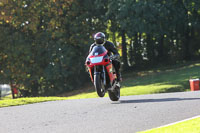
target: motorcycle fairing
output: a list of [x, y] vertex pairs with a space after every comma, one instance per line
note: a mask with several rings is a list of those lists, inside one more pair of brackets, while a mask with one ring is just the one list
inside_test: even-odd
[[110, 80], [109, 81], [111, 85], [114, 79], [115, 81], [116, 75], [117, 74], [113, 74], [113, 68], [112, 68], [113, 66], [109, 59], [107, 54], [108, 52], [105, 48], [104, 46], [95, 46], [90, 53], [87, 58], [86, 64], [89, 68], [90, 78], [91, 76], [91, 81], [94, 82], [93, 76], [94, 70], [94, 66], [105, 66], [105, 70], [106, 70], [109, 77], [110, 78], [106, 80]]
[[87, 61], [86, 62], [88, 67], [92, 67], [98, 65], [105, 65], [109, 63], [104, 59], [108, 58], [108, 54], [107, 56], [108, 51], [106, 50], [104, 46], [95, 46], [90, 53], [87, 58]]

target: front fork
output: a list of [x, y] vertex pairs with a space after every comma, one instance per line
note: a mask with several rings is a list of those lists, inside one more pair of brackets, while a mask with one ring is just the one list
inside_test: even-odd
[[105, 66], [103, 66], [103, 72], [104, 82], [105, 87], [106, 85], [106, 77]]
[[98, 73], [98, 74], [102, 74], [103, 76], [102, 75], [103, 79], [103, 82], [106, 87], [106, 77], [105, 66], [102, 66], [103, 70], [102, 68], [102, 73], [97, 71], [99, 70], [96, 69], [98, 69], [97, 66], [94, 66], [94, 75], [96, 75]]

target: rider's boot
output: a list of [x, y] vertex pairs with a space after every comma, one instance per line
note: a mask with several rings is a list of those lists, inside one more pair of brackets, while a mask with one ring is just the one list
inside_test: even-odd
[[116, 71], [117, 80], [118, 82], [122, 81], [121, 75], [119, 71]]

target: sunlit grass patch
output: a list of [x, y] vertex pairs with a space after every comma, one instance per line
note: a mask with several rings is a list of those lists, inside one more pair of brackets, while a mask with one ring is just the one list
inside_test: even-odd
[[199, 127], [200, 121], [200, 117], [190, 120], [182, 122], [172, 125], [164, 127], [158, 128], [157, 128], [150, 130], [142, 132], [138, 132], [141, 133], [200, 133], [200, 125]]
[[0, 107], [4, 107], [13, 106], [22, 105], [36, 103], [50, 101], [62, 100], [66, 100], [68, 98], [64, 97], [35, 97], [31, 98], [26, 98], [10, 99], [0, 100]]
[[172, 85], [155, 83], [156, 84], [144, 85], [140, 85], [129, 87], [123, 87], [121, 90], [121, 94], [122, 96], [135, 95], [148, 94], [159, 93], [167, 91], [165, 90], [167, 89], [171, 89], [169, 88], [173, 89], [182, 87], [180, 86], [182, 85]]

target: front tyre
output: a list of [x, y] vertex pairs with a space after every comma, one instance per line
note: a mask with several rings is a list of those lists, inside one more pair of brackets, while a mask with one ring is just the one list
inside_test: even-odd
[[108, 90], [108, 92], [110, 100], [114, 101], [118, 101], [120, 97], [120, 87], [118, 86], [116, 86], [114, 90]]
[[99, 97], [104, 97], [105, 93], [105, 88], [103, 83], [100, 77], [100, 74], [98, 73], [94, 75], [94, 85], [97, 93]]

